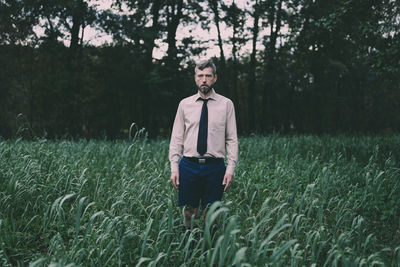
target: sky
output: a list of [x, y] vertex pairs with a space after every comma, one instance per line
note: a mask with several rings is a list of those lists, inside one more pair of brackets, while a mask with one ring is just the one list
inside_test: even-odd
[[[208, 41], [210, 46], [199, 56], [200, 58], [219, 57], [220, 53], [217, 41], [217, 30], [215, 24], [211, 23], [208, 29], [202, 29], [199, 24], [186, 26], [180, 24], [178, 28], [176, 37], [178, 45], [183, 38], [193, 36], [196, 40], [200, 40], [203, 44], [200, 45], [204, 47]], [[84, 30], [84, 36], [83, 40], [84, 44], [97, 45], [101, 45], [105, 43], [112, 43], [112, 36], [93, 27], [87, 26]], [[153, 52], [153, 58], [160, 59], [165, 56], [168, 47], [167, 44], [160, 39], [156, 39], [156, 47]], [[89, 0], [89, 5], [91, 6], [95, 5], [98, 11], [110, 9], [113, 1], [107, 0]], [[228, 40], [232, 34], [232, 28], [227, 27], [222, 21], [220, 25], [222, 40]], [[235, 0], [236, 5], [241, 8], [245, 8], [248, 10], [252, 10], [246, 0]], [[241, 54], [251, 52], [251, 41], [248, 41], [244, 47], [238, 52]], [[37, 35], [42, 36], [44, 35], [44, 29], [43, 24], [45, 23], [43, 20], [42, 25], [34, 27]], [[224, 53], [227, 58], [231, 54], [232, 46], [229, 44], [224, 44]], [[253, 21], [250, 15], [246, 19], [246, 23], [245, 27], [252, 27]], [[259, 36], [264, 36], [267, 29], [262, 29], [259, 34]], [[257, 49], [263, 49], [260, 39], [257, 45]], [[231, 4], [233, 0], [224, 0], [224, 4]], [[65, 45], [69, 45], [69, 38], [67, 37], [65, 41]], [[115, 9], [114, 12], [118, 12]], [[129, 14], [128, 10], [126, 13]]]
[[[201, 29], [200, 25], [183, 26], [181, 23], [178, 28], [176, 37], [178, 44], [184, 37], [194, 36], [196, 40], [200, 40], [204, 42], [210, 41], [210, 47], [199, 57], [211, 57], [215, 56], [219, 57], [220, 53], [216, 40], [217, 40], [217, 30], [215, 25], [211, 24], [208, 30]], [[93, 45], [100, 45], [106, 42], [112, 42], [112, 37], [93, 28], [87, 27], [84, 34], [84, 42]], [[156, 40], [157, 47], [154, 50], [153, 57], [159, 59], [165, 56], [168, 46], [161, 40]], [[106, 0], [98, 0], [90, 4], [96, 4], [98, 10], [103, 10], [110, 9], [112, 1]], [[221, 23], [220, 29], [221, 29], [222, 40], [228, 40], [232, 34], [232, 29], [228, 28], [225, 24]], [[248, 7], [247, 1], [239, 0], [235, 0], [236, 5], [241, 8]], [[232, 49], [231, 45], [224, 44], [224, 51], [225, 55], [229, 55]], [[250, 42], [243, 48], [241, 52], [250, 52], [251, 48], [251, 44]], [[251, 27], [253, 22], [250, 16], [246, 21], [246, 26]], [[223, 0], [227, 4], [231, 4], [233, 0]], [[259, 44], [259, 48], [261, 48], [261, 44]]]

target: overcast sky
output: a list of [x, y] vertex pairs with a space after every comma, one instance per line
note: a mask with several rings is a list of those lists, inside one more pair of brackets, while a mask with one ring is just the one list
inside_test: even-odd
[[[182, 24], [178, 27], [176, 39], [178, 43], [185, 37], [193, 36], [197, 40], [204, 42], [203, 47], [209, 40], [209, 47], [201, 57], [207, 57], [218, 56], [220, 55], [219, 48], [216, 41], [217, 39], [217, 30], [215, 24], [210, 24], [209, 30], [203, 30], [200, 25], [182, 26]], [[98, 45], [112, 41], [111, 36], [104, 33], [100, 32], [93, 28], [85, 27], [84, 42], [94, 45]], [[157, 49], [156, 47], [152, 56], [159, 59], [165, 56], [168, 46], [161, 40], [156, 40]], [[98, 0], [91, 3], [98, 5], [97, 10], [103, 10], [110, 9], [112, 1], [106, 0]], [[228, 40], [232, 34], [232, 29], [227, 28], [225, 24], [221, 23], [221, 34], [223, 40]], [[241, 8], [247, 7], [247, 1], [241, 0], [235, 0], [235, 3]], [[231, 45], [224, 44], [224, 53], [228, 56], [231, 52]], [[251, 27], [253, 22], [250, 16], [246, 21], [246, 26]], [[250, 41], [241, 52], [250, 51], [251, 47]], [[231, 4], [233, 0], [223, 0], [227, 4]]]
[[[195, 40], [199, 40], [199, 46], [207, 46], [207, 42], [209, 43], [208, 48], [200, 57], [206, 57], [219, 56], [220, 54], [219, 48], [217, 44], [217, 30], [215, 25], [212, 22], [207, 30], [201, 29], [201, 26], [197, 24], [188, 26], [179, 25], [176, 37], [178, 45], [183, 38], [193, 36]], [[99, 45], [112, 42], [112, 38], [111, 36], [92, 27], [87, 26], [84, 31], [84, 40], [83, 38], [84, 44]], [[155, 41], [157, 46], [154, 50], [153, 57], [159, 59], [166, 55], [166, 52], [168, 47], [166, 43], [159, 39]], [[96, 10], [104, 10], [111, 9], [112, 0], [91, 0], [88, 5], [97, 5]], [[229, 40], [232, 34], [232, 29], [228, 27], [222, 22], [220, 26], [222, 38], [224, 40]], [[235, 3], [241, 8], [246, 8], [247, 10], [251, 10], [246, 0], [235, 0]], [[232, 46], [229, 44], [224, 44], [224, 51], [226, 58], [230, 57]], [[43, 36], [44, 32], [44, 20], [42, 24], [43, 25], [35, 27], [35, 31], [39, 36]], [[242, 49], [239, 53], [250, 53], [251, 49], [251, 42], [249, 41]], [[250, 15], [246, 19], [246, 27], [252, 27], [253, 20]], [[261, 29], [259, 36], [264, 36], [266, 29]], [[231, 4], [233, 0], [223, 0], [227, 5]], [[261, 42], [258, 42], [257, 49], [263, 49]], [[69, 45], [69, 38], [67, 35], [65, 42], [66, 45]], [[114, 12], [118, 12], [115, 9]]]

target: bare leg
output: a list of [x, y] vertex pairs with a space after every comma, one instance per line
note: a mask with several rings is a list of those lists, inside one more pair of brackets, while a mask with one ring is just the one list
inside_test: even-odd
[[[195, 219], [197, 217], [198, 209], [199, 208], [189, 208], [185, 207], [184, 211], [184, 215], [185, 219], [184, 223], [187, 228], [190, 228], [192, 225], [192, 215]], [[193, 226], [195, 226], [194, 224]]]

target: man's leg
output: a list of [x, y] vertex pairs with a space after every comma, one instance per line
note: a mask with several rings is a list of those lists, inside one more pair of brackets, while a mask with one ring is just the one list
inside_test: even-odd
[[212, 163], [208, 165], [206, 169], [202, 170], [201, 174], [205, 180], [205, 185], [204, 192], [202, 196], [202, 207], [207, 211], [208, 209], [214, 202], [223, 200], [222, 199], [224, 187], [222, 184], [226, 169], [225, 165], [223, 161], [220, 162]]
[[[202, 206], [204, 209], [204, 219], [206, 222], [207, 215], [209, 208], [214, 202], [222, 200], [224, 186], [222, 185], [223, 179], [226, 169], [225, 165], [223, 161], [220, 162], [212, 163], [208, 165], [204, 172], [204, 176], [206, 183], [204, 193], [202, 197]], [[216, 221], [214, 221], [211, 226], [212, 236], [216, 229]]]
[[200, 204], [200, 200], [202, 193], [202, 187], [203, 189], [202, 180], [198, 177], [199, 169], [198, 164], [187, 160], [183, 158], [179, 165], [180, 178], [178, 206], [184, 207], [184, 223], [185, 227], [190, 228], [192, 225], [192, 215], [195, 219], [198, 213], [198, 208]]
[[198, 208], [185, 207], [184, 210], [184, 224], [186, 228], [197, 227], [197, 225], [192, 220], [192, 219], [196, 219], [198, 214]]

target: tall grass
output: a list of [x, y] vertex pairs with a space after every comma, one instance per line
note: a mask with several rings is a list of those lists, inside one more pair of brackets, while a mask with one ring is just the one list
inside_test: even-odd
[[149, 141], [139, 133], [129, 142], [86, 141], [0, 140], [0, 266], [26, 265], [37, 266], [57, 265], [108, 266], [286, 266], [398, 266], [400, 262], [400, 145], [400, 136], [386, 137], [317, 137], [309, 136], [287, 137], [252, 137], [240, 139], [240, 157], [234, 185], [224, 196], [224, 201], [211, 207], [205, 219], [200, 219], [200, 227], [189, 231], [183, 231], [183, 213], [176, 205], [177, 194], [169, 182], [168, 140]]

